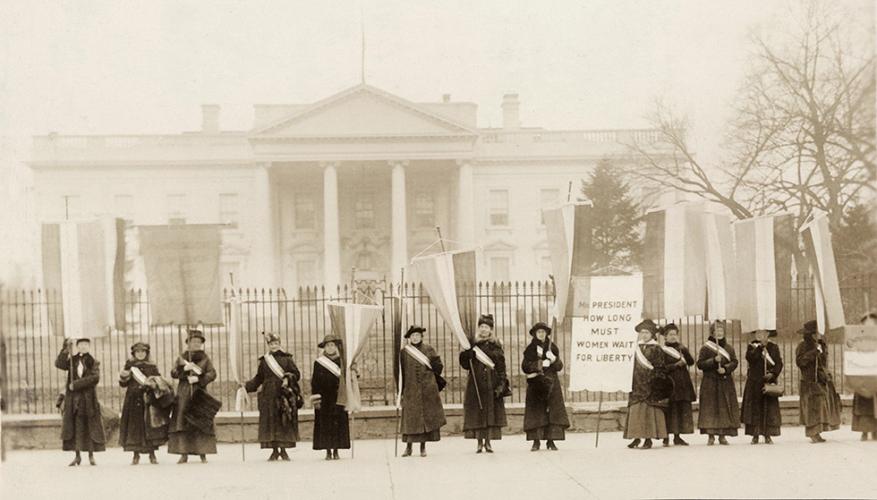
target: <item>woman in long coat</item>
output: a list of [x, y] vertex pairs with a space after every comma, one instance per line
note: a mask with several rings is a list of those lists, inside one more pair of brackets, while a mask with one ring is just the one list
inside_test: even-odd
[[402, 390], [401, 404], [402, 408], [401, 423], [402, 439], [407, 445], [402, 457], [411, 456], [413, 443], [420, 443], [420, 455], [426, 457], [426, 442], [435, 442], [440, 440], [440, 430], [446, 421], [440, 394], [444, 381], [441, 377], [443, 366], [441, 359], [433, 347], [423, 342], [423, 334], [426, 330], [422, 327], [412, 325], [404, 335], [408, 342], [401, 354]]
[[[867, 397], [855, 392], [853, 397], [852, 424], [852, 430], [856, 432], [861, 432], [861, 440], [864, 441], [868, 439], [868, 433], [870, 432], [872, 440], [877, 440], [877, 418], [875, 418], [875, 401], [874, 396]], [[861, 320], [862, 324], [868, 326], [877, 326], [877, 313], [872, 312], [864, 316]]]
[[833, 383], [832, 376], [827, 370], [827, 346], [824, 340], [816, 338], [818, 334], [816, 321], [812, 320], [805, 323], [798, 333], [804, 335], [803, 339], [796, 348], [796, 363], [800, 370], [800, 423], [805, 426], [805, 433], [813, 443], [826, 442], [820, 433], [838, 429], [841, 423], [840, 410], [840, 399]]
[[533, 441], [531, 451], [539, 451], [541, 438], [546, 440], [546, 447], [550, 450], [557, 451], [555, 440], [565, 440], [565, 431], [570, 425], [564, 402], [562, 385], [557, 374], [564, 368], [557, 345], [550, 341], [551, 328], [543, 322], [538, 322], [529, 330], [532, 340], [523, 352], [522, 371], [527, 375], [527, 388], [523, 428], [526, 433], [526, 439]]
[[317, 346], [323, 350], [322, 355], [318, 356], [314, 363], [311, 381], [311, 400], [315, 407], [313, 442], [313, 450], [326, 450], [326, 460], [339, 460], [338, 449], [350, 449], [350, 438], [348, 414], [343, 404], [339, 404], [339, 391], [342, 374], [342, 363], [340, 351], [341, 341], [337, 336], [330, 334]]
[[215, 411], [208, 418], [203, 410], [196, 405], [194, 399], [197, 391], [202, 391], [206, 394], [206, 387], [216, 379], [217, 374], [208, 355], [203, 350], [205, 338], [201, 330], [188, 330], [187, 349], [179, 357], [171, 373], [171, 378], [178, 379], [177, 398], [170, 424], [168, 447], [168, 453], [181, 455], [178, 464], [187, 463], [189, 454], [198, 454], [203, 464], [207, 462], [206, 455], [217, 453], [214, 419]]
[[672, 323], [668, 323], [662, 330], [666, 340], [662, 348], [666, 354], [665, 358], [667, 373], [673, 384], [673, 390], [670, 396], [666, 416], [667, 431], [668, 437], [664, 437], [664, 446], [669, 446], [669, 435], [674, 434], [673, 445], [688, 446], [688, 444], [680, 435], [685, 434], [692, 434], [694, 430], [692, 404], [697, 398], [689, 369], [695, 362], [687, 347], [679, 342], [679, 334], [678, 327]]
[[628, 448], [638, 448], [644, 438], [643, 449], [652, 448], [652, 439], [662, 439], [667, 437], [665, 409], [668, 403], [663, 390], [665, 380], [669, 380], [665, 368], [665, 357], [655, 338], [659, 329], [651, 319], [645, 319], [634, 328], [639, 336], [636, 348], [632, 378], [632, 389], [629, 394], [624, 439], [633, 439]]
[[772, 445], [772, 436], [780, 436], [781, 417], [778, 397], [767, 396], [763, 392], [764, 384], [777, 382], [783, 369], [783, 362], [779, 346], [769, 340], [769, 337], [776, 335], [776, 331], [757, 330], [754, 334], [756, 339], [747, 346], [746, 358], [748, 366], [743, 398], [741, 419], [744, 425], [745, 434], [752, 436], [752, 444], [758, 444], [760, 435], [764, 437], [764, 442]]
[[100, 363], [89, 354], [90, 340], [82, 337], [76, 341], [77, 354], [72, 354], [72, 340], [67, 339], [55, 362], [55, 367], [68, 372], [66, 380], [63, 407], [62, 432], [62, 450], [75, 452], [75, 457], [69, 466], [78, 466], [81, 462], [81, 451], [88, 451], [90, 465], [96, 465], [93, 453], [105, 451], [105, 438], [100, 405], [97, 398], [95, 388], [100, 378]]
[[126, 389], [120, 424], [119, 441], [124, 451], [133, 452], [132, 466], [139, 463], [141, 453], [148, 453], [151, 464], [158, 464], [154, 451], [167, 441], [167, 425], [152, 426], [150, 416], [150, 402], [153, 401], [152, 394], [146, 384], [146, 377], [160, 376], [159, 368], [149, 359], [150, 347], [148, 343], [138, 342], [131, 347], [131, 359], [127, 360], [123, 369], [120, 374], [119, 385]]
[[506, 369], [505, 356], [501, 345], [493, 336], [494, 319], [492, 315], [484, 314], [479, 318], [474, 347], [459, 354], [460, 366], [469, 372], [464, 400], [464, 438], [469, 439], [477, 439], [477, 453], [492, 453], [491, 440], [501, 439], [503, 427], [507, 426], [507, 418], [503, 398], [511, 394]]
[[269, 352], [259, 357], [257, 371], [254, 377], [245, 383], [245, 390], [249, 393], [258, 392], [259, 424], [258, 438], [262, 449], [273, 449], [268, 461], [280, 460], [287, 461], [291, 460], [285, 448], [294, 448], [299, 439], [298, 416], [298, 408], [297, 403], [300, 399], [299, 381], [301, 374], [294, 361], [293, 355], [282, 350], [279, 335], [271, 332], [264, 335]]
[[726, 341], [725, 321], [716, 321], [710, 325], [710, 337], [700, 350], [697, 365], [703, 372], [703, 379], [700, 386], [699, 397], [700, 404], [699, 409], [698, 426], [700, 433], [709, 435], [707, 445], [713, 445], [718, 435], [720, 445], [728, 445], [727, 436], [736, 436], [740, 425], [740, 410], [735, 386], [732, 375], [738, 366], [739, 362], [732, 345]]

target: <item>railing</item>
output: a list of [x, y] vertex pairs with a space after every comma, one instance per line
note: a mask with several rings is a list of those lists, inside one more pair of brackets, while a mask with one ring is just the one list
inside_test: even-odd
[[[53, 365], [64, 340], [52, 334], [50, 311], [55, 312], [61, 299], [56, 292], [7, 290], [0, 293], [0, 324], [5, 412], [19, 414], [51, 413], [65, 379], [65, 373]], [[280, 334], [285, 349], [292, 353], [303, 376], [302, 387], [307, 394], [318, 342], [330, 329], [325, 302], [332, 300], [350, 301], [350, 291], [346, 287], [330, 293], [322, 288], [302, 288], [291, 298], [281, 289], [239, 290], [244, 360], [243, 377], [253, 376], [258, 356], [266, 350], [260, 332], [271, 331]], [[420, 286], [412, 284], [377, 287], [372, 283], [366, 292], [385, 307], [359, 363], [364, 405], [385, 405], [394, 403], [392, 318], [399, 294], [413, 316], [411, 321], [427, 328], [425, 341], [434, 346], [444, 362], [448, 386], [442, 394], [444, 403], [462, 403], [466, 372], [459, 367], [457, 343]], [[146, 341], [152, 346], [152, 359], [166, 376], [182, 349], [186, 326], [149, 326], [149, 304], [145, 292], [131, 290], [126, 299], [127, 330], [92, 339], [91, 353], [101, 362], [101, 379], [97, 394], [104, 405], [119, 411], [125, 395], [117, 383], [118, 375], [130, 353], [130, 346], [137, 341]], [[519, 369], [523, 352], [530, 339], [527, 331], [534, 321], [547, 320], [554, 293], [548, 282], [521, 283], [481, 283], [474, 292], [478, 311], [493, 313], [496, 323], [496, 334], [503, 344], [513, 391], [511, 402], [524, 402], [527, 381]], [[797, 394], [799, 373], [793, 359], [798, 340], [793, 327], [811, 318], [814, 310], [812, 286], [803, 283], [788, 291], [790, 308], [784, 315], [785, 326], [776, 340], [780, 346], [785, 364], [783, 379], [788, 394]], [[209, 390], [222, 400], [224, 409], [233, 408], [235, 384], [230, 378], [228, 357], [228, 333], [224, 326], [206, 326], [206, 350], [213, 360], [219, 375]], [[877, 275], [872, 274], [845, 282], [842, 291], [847, 316], [852, 322], [876, 303], [877, 295]], [[682, 340], [695, 356], [708, 335], [708, 326], [698, 317], [677, 319]], [[749, 340], [739, 332], [739, 325], [734, 323], [730, 337], [741, 364], [734, 376], [741, 396], [746, 373], [745, 348]], [[830, 345], [830, 367], [839, 389], [843, 389], [841, 344]], [[553, 336], [568, 367], [571, 332], [562, 324]], [[580, 392], [566, 394], [567, 402], [597, 401], [598, 393]], [[605, 400], [624, 401], [626, 393], [609, 393]], [[694, 368], [690, 370], [697, 385], [702, 375]], [[231, 304], [225, 303], [225, 313], [229, 315]], [[562, 373], [566, 387], [569, 372]]]

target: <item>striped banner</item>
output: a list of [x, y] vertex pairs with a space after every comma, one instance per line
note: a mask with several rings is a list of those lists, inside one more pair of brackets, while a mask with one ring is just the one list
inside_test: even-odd
[[706, 250], [704, 220], [701, 213], [684, 206], [674, 206], [663, 210], [646, 213], [646, 225], [643, 249], [643, 266], [644, 318], [676, 318], [705, 314], [707, 282], [706, 271]]
[[234, 289], [231, 289], [231, 296], [227, 302], [229, 312], [226, 327], [228, 334], [228, 357], [230, 377], [239, 387], [236, 392], [235, 401], [235, 412], [241, 412], [248, 404], [248, 397], [246, 391], [242, 386], [243, 382], [243, 348], [240, 329], [241, 323], [240, 312], [241, 302], [240, 297]]
[[822, 334], [845, 325], [845, 320], [836, 266], [827, 214], [823, 213], [814, 216], [805, 223], [800, 230], [804, 243], [806, 255], [814, 282], [814, 291], [816, 306], [816, 316], [819, 330]]
[[758, 217], [739, 221], [732, 224], [735, 244], [735, 310], [732, 316], [740, 319], [742, 331], [747, 332], [760, 329], [775, 330], [788, 326], [791, 305], [788, 292], [791, 288], [792, 246], [797, 242], [792, 215]]
[[735, 297], [734, 286], [734, 269], [735, 265], [731, 222], [729, 216], [710, 213], [702, 213], [706, 255], [707, 307], [705, 319], [730, 319], [735, 308], [733, 301]]
[[[585, 204], [577, 204], [569, 203], [556, 208], [543, 210], [555, 289], [555, 302], [552, 314], [558, 324], [562, 323], [565, 317], [573, 313], [573, 305], [570, 299], [572, 283], [579, 277], [589, 276], [594, 265], [593, 244], [593, 223], [590, 216], [591, 205]], [[578, 296], [583, 297], [587, 305], [587, 291], [578, 290]], [[583, 280], [582, 284], [588, 284], [589, 280]], [[582, 288], [580, 283], [576, 288]]]
[[403, 337], [414, 318], [413, 312], [414, 300], [410, 298], [406, 301], [404, 295], [405, 291], [405, 287], [400, 287], [399, 292], [401, 296], [392, 298], [393, 308], [393, 335], [394, 355], [393, 359], [394, 363], [394, 380], [396, 384], [396, 402], [397, 408], [401, 401], [402, 378], [401, 371], [401, 356], [404, 343]]
[[48, 290], [60, 290], [61, 296], [60, 304], [50, 304], [49, 316], [55, 334], [71, 338], [98, 337], [106, 335], [109, 329], [126, 330], [124, 277], [125, 273], [125, 258], [124, 221], [120, 219], [106, 219], [98, 221], [78, 222], [66, 222], [42, 225], [42, 258], [44, 287]]
[[447, 252], [413, 258], [411, 264], [417, 277], [427, 292], [433, 305], [454, 334], [462, 349], [469, 349], [471, 345], [470, 340], [474, 332], [476, 320], [475, 288], [476, 284], [476, 262], [474, 249], [454, 252]]
[[[344, 391], [339, 388], [339, 405], [344, 405], [350, 413], [361, 410], [361, 401], [357, 377], [352, 374], [351, 367], [365, 347], [369, 334], [373, 329], [375, 322], [381, 315], [383, 311], [383, 307], [379, 305], [373, 305], [333, 302], [328, 302], [327, 305], [332, 331], [336, 335], [342, 339], [342, 352], [346, 363], [342, 366]], [[345, 394], [344, 402], [340, 397]]]

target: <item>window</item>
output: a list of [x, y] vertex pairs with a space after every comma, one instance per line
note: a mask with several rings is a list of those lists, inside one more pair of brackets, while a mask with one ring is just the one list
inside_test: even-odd
[[557, 205], [559, 197], [559, 189], [540, 189], [540, 206], [539, 215], [540, 225], [544, 225], [545, 223], [542, 209], [551, 208]]
[[489, 226], [509, 226], [509, 195], [507, 190], [491, 190], [489, 193]]
[[303, 259], [296, 262], [296, 277], [299, 286], [304, 286], [316, 284], [316, 262], [311, 259]]
[[295, 229], [300, 230], [311, 230], [315, 229], [316, 223], [316, 213], [314, 201], [311, 195], [304, 193], [296, 193], [294, 201], [294, 219]]
[[222, 224], [227, 224], [229, 228], [237, 228], [239, 222], [238, 199], [238, 195], [233, 193], [223, 193], [219, 195], [219, 222]]
[[510, 278], [510, 258], [506, 257], [491, 257], [490, 262], [491, 278], [496, 282], [507, 282]]
[[63, 195], [60, 200], [61, 202], [60, 206], [61, 210], [61, 219], [66, 220], [73, 220], [82, 216], [81, 198], [77, 195]]
[[187, 200], [185, 194], [171, 194], [166, 196], [166, 203], [168, 224], [173, 225], [186, 224], [186, 211], [185, 207]]
[[430, 228], [435, 226], [434, 201], [432, 193], [423, 191], [425, 192], [418, 192], [415, 197], [415, 219], [416, 227], [425, 228], [429, 227]]
[[359, 229], [369, 229], [374, 228], [375, 222], [375, 215], [373, 197], [370, 193], [361, 193], [357, 198], [355, 204], [355, 227]]

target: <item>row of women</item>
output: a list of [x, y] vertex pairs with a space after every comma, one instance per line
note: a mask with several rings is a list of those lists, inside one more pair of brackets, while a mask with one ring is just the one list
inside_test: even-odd
[[[635, 327], [639, 337], [635, 355], [632, 390], [629, 396], [627, 418], [624, 435], [625, 439], [633, 439], [628, 448], [652, 448], [652, 439], [661, 439], [666, 447], [672, 433], [674, 445], [689, 445], [681, 436], [694, 433], [692, 403], [699, 398], [699, 412], [697, 426], [701, 434], [708, 436], [707, 445], [728, 445], [727, 437], [737, 436], [741, 421], [746, 435], [752, 436], [751, 443], [758, 444], [761, 436], [766, 444], [773, 444], [772, 436], [779, 436], [782, 423], [779, 402], [782, 389], [780, 378], [784, 365], [779, 346], [770, 339], [776, 336], [776, 331], [759, 330], [752, 332], [745, 356], [748, 366], [741, 409], [732, 375], [740, 364], [736, 352], [726, 337], [725, 322], [719, 321], [710, 324], [710, 336], [701, 348], [695, 361], [687, 347], [679, 342], [679, 329], [672, 323], [660, 328], [648, 318]], [[827, 344], [818, 334], [816, 321], [808, 321], [797, 333], [803, 337], [796, 349], [795, 362], [800, 371], [800, 421], [812, 443], [826, 442], [821, 433], [838, 429], [840, 425], [840, 399], [827, 366], [828, 356]], [[866, 440], [869, 433], [877, 440], [877, 421], [874, 416], [874, 400], [855, 394], [852, 430], [862, 432], [862, 440]], [[700, 389], [696, 396], [689, 367], [695, 364], [702, 373]], [[877, 315], [872, 313], [862, 319], [863, 324], [877, 325]]]
[[[181, 455], [178, 463], [187, 463], [189, 454], [197, 454], [204, 463], [207, 455], [217, 453], [213, 418], [221, 405], [205, 391], [217, 374], [204, 348], [205, 338], [200, 330], [189, 330], [185, 348], [169, 375], [177, 381], [176, 391], [150, 358], [150, 346], [142, 342], [135, 343], [118, 381], [126, 390], [120, 425], [120, 443], [124, 450], [133, 453], [132, 466], [139, 463], [141, 454], [148, 454], [150, 463], [158, 463], [154, 451], [167, 442], [169, 453]], [[491, 441], [500, 439], [507, 420], [503, 399], [511, 395], [503, 348], [494, 334], [494, 321], [491, 315], [480, 316], [473, 346], [459, 354], [460, 364], [468, 373], [464, 405], [464, 437], [477, 440], [477, 453], [493, 453]], [[304, 402], [299, 385], [301, 374], [290, 353], [283, 351], [277, 334], [265, 334], [268, 352], [260, 357], [256, 375], [244, 384], [246, 392], [258, 392], [259, 426], [258, 436], [262, 449], [272, 449], [269, 461], [290, 460], [286, 450], [299, 442], [298, 413]], [[421, 456], [426, 456], [426, 443], [440, 440], [440, 429], [446, 422], [440, 394], [446, 383], [442, 377], [443, 364], [435, 349], [423, 342], [424, 327], [412, 326], [405, 334], [406, 343], [400, 358], [402, 378], [400, 430], [406, 446], [403, 457], [411, 456], [413, 444], [418, 442]], [[541, 321], [530, 328], [531, 341], [523, 353], [522, 370], [528, 378], [524, 429], [536, 452], [544, 439], [548, 450], [557, 450], [556, 441], [563, 440], [569, 424], [558, 374], [564, 368], [557, 345], [550, 341], [551, 328]], [[95, 466], [94, 453], [105, 450], [105, 437], [96, 387], [100, 379], [99, 362], [91, 356], [89, 339], [78, 339], [73, 354], [73, 342], [68, 340], [55, 362], [56, 367], [68, 372], [63, 404], [62, 449], [76, 452], [71, 467], [81, 464], [81, 452], [87, 451], [90, 463]], [[313, 364], [310, 400], [315, 410], [313, 449], [326, 451], [326, 460], [339, 460], [338, 449], [350, 449], [350, 435], [342, 381], [341, 340], [330, 333], [317, 345], [322, 351]]]

